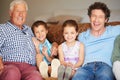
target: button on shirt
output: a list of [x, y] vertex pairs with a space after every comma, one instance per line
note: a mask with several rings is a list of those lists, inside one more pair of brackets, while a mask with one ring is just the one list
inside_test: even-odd
[[32, 41], [32, 38], [33, 34], [31, 30], [28, 26], [24, 25], [23, 24], [23, 29], [21, 30], [16, 26], [10, 23], [11, 22], [6, 22], [8, 23], [2, 24], [0, 26], [0, 55], [3, 59], [3, 61], [18, 62], [24, 62], [30, 64], [35, 65], [35, 57], [36, 53], [34, 45]]

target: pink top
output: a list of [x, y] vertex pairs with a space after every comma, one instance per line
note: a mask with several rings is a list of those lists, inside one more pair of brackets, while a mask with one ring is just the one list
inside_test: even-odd
[[78, 62], [79, 58], [80, 44], [80, 42], [78, 41], [76, 41], [75, 45], [70, 47], [69, 48], [66, 44], [66, 42], [62, 43], [62, 47], [64, 55], [64, 61], [67, 62], [71, 62], [72, 64], [76, 64]]

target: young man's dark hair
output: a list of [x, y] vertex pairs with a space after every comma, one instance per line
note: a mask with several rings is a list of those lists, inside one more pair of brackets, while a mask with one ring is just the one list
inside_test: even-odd
[[99, 2], [95, 2], [94, 4], [90, 5], [88, 9], [88, 14], [90, 18], [92, 10], [98, 9], [102, 10], [105, 14], [105, 18], [109, 20], [110, 14], [110, 10], [105, 3]]

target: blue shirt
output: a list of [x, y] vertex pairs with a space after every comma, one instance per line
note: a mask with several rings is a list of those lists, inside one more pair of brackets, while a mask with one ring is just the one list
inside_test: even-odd
[[[51, 48], [52, 46], [50, 42], [46, 39], [44, 43], [39, 45], [41, 54], [42, 52], [43, 47], [47, 47], [47, 52], [50, 57], [51, 55]], [[47, 60], [48, 59], [44, 56], [43, 60], [49, 65], [50, 64], [52, 64]]]
[[112, 52], [113, 48], [114, 41], [117, 35], [118, 36], [120, 33], [120, 25], [116, 25], [118, 26], [110, 26], [106, 27], [106, 31], [100, 36], [98, 37], [94, 37], [91, 33], [89, 28], [87, 31], [86, 31], [80, 34], [78, 38], [79, 40], [80, 41], [84, 43], [85, 47], [85, 57], [84, 64], [97, 61], [99, 62], [103, 62], [108, 64], [108, 65], [112, 66], [111, 61]]
[[33, 34], [31, 30], [28, 26], [24, 25], [23, 24], [23, 29], [21, 30], [16, 26], [12, 24], [9, 22], [8, 22], [4, 24], [0, 24], [0, 55], [3, 59], [3, 61], [19, 62], [24, 62], [30, 64], [35, 65], [35, 57], [36, 53], [34, 45], [32, 41]]

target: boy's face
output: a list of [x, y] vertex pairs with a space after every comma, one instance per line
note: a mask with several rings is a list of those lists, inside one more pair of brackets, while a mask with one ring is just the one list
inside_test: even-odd
[[46, 29], [43, 25], [39, 25], [39, 26], [34, 28], [34, 33], [36, 37], [39, 41], [43, 43], [45, 41], [47, 33], [48, 33], [48, 29], [47, 31]]
[[96, 30], [94, 31], [99, 30], [100, 30], [104, 28], [105, 26], [106, 21], [107, 23], [107, 19], [105, 18], [105, 14], [102, 10], [98, 9], [95, 9], [91, 11], [90, 21], [91, 23], [92, 30]]

